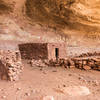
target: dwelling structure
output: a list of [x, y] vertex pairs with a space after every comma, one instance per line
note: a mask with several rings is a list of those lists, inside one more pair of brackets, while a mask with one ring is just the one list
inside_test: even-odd
[[66, 50], [66, 44], [64, 43], [27, 43], [23, 44], [20, 44], [19, 47], [19, 51], [20, 49], [22, 59], [33, 59], [38, 60], [42, 59], [43, 60], [48, 59], [49, 60], [54, 59], [52, 60], [61, 59], [66, 59], [67, 55]]

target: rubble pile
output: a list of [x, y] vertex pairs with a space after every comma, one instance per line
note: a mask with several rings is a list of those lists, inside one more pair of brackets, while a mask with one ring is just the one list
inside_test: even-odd
[[65, 68], [69, 68], [73, 66], [74, 68], [74, 62], [70, 59], [59, 59], [57, 60], [50, 60], [49, 62], [49, 66], [64, 66]]
[[38, 60], [32, 59], [31, 62], [30, 62], [32, 67], [36, 66], [37, 67], [42, 67], [47, 66], [47, 65], [46, 61], [39, 59], [41, 60]]
[[21, 56], [19, 51], [12, 51], [8, 50], [4, 51], [5, 50], [0, 50], [0, 73], [1, 79], [6, 79], [10, 81], [15, 81], [19, 79], [19, 76], [22, 71], [23, 68], [21, 60]]
[[75, 67], [74, 64], [74, 60], [73, 62], [70, 58], [70, 60], [68, 59], [64, 60], [66, 59], [53, 60], [52, 59], [50, 60], [37, 60], [33, 59], [31, 60], [31, 64], [32, 68], [34, 66], [40, 67], [51, 66], [57, 67], [58, 66], [64, 66], [66, 68], [70, 68]]

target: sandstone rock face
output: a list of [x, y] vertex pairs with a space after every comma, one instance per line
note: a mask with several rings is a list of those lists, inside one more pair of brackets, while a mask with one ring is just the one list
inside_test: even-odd
[[[100, 0], [44, 0], [38, 0], [40, 1], [34, 0], [0, 0], [0, 12], [3, 13], [8, 14], [6, 13], [13, 14], [15, 18], [16, 15], [16, 19], [18, 17], [22, 17], [23, 15], [24, 14], [30, 18], [32, 20], [36, 22], [41, 22], [41, 24], [44, 24], [51, 27], [61, 29], [66, 29], [66, 27], [72, 29], [78, 30], [80, 31], [84, 31], [88, 32], [90, 37], [91, 37], [92, 33], [95, 35], [95, 30], [97, 35], [100, 31], [100, 11], [99, 13], [100, 7]], [[64, 30], [63, 31], [66, 33]]]
[[[95, 26], [100, 25], [99, 20], [100, 22], [99, 18], [100, 14], [99, 12], [100, 8], [99, 5], [100, 7], [99, 3], [100, 5], [100, 0], [45, 0], [47, 1], [42, 0], [36, 1], [38, 0], [29, 0], [31, 1], [26, 0], [26, 13], [30, 18], [34, 18], [38, 20], [49, 24], [50, 25], [59, 27], [60, 25], [62, 28], [67, 26], [67, 25], [72, 28], [75, 28], [79, 30], [85, 30], [83, 29], [84, 27], [87, 29], [85, 29], [87, 32], [89, 29], [93, 31], [94, 28], [92, 27], [97, 27]], [[77, 24], [80, 27], [76, 27]]]
[[[0, 0], [0, 24], [1, 22], [0, 27], [5, 28], [2, 30], [0, 30], [0, 40], [1, 38], [3, 39], [7, 38], [9, 40], [22, 40], [20, 41], [40, 40], [40, 39], [44, 41], [65, 41], [72, 45], [76, 46], [85, 45], [88, 47], [87, 44], [91, 47], [91, 46], [95, 46], [100, 43], [100, 11], [100, 0], [44, 0], [18, 0]], [[2, 23], [6, 21], [7, 22], [9, 22], [9, 26], [7, 23]]]
[[21, 57], [19, 51], [8, 51], [10, 50], [6, 51], [0, 50], [0, 73], [1, 79], [6, 79], [11, 81], [15, 81], [18, 80], [23, 68], [21, 60]]

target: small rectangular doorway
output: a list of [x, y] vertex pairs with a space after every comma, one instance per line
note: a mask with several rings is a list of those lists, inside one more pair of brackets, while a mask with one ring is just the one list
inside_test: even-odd
[[59, 48], [55, 48], [55, 56], [57, 60], [59, 57]]

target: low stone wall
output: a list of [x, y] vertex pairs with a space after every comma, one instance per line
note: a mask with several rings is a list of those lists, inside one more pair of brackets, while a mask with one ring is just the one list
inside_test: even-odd
[[0, 73], [1, 79], [7, 79], [5, 80], [15, 81], [19, 79], [20, 73], [21, 73], [23, 68], [21, 60], [21, 56], [19, 51], [13, 51], [7, 50], [3, 51], [5, 50], [0, 50]]
[[60, 66], [58, 67], [72, 68], [77, 68], [87, 70], [93, 69], [96, 70], [100, 70], [100, 58], [90, 57], [92, 58], [74, 58], [66, 59], [52, 60], [38, 60], [32, 59], [31, 62], [31, 66], [34, 67], [34, 66], [37, 67], [35, 66], [40, 67], [51, 66], [55, 67]]
[[32, 59], [30, 62], [32, 67], [35, 67], [33, 66], [37, 67], [36, 66], [39, 67], [51, 66], [55, 67], [60, 66], [62, 66], [66, 68], [70, 68], [75, 67], [74, 65], [74, 61], [70, 60], [72, 59], [68, 59], [64, 60], [66, 59], [53, 60], [38, 60]]
[[91, 69], [100, 70], [100, 58], [92, 57], [90, 58], [74, 58], [73, 60], [76, 68], [88, 70]]
[[94, 53], [86, 52], [88, 53], [83, 53], [80, 55], [75, 57], [90, 57], [93, 56], [91, 57], [96, 56], [100, 56], [100, 53], [98, 52], [92, 52]]

